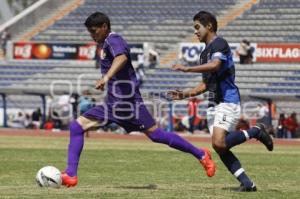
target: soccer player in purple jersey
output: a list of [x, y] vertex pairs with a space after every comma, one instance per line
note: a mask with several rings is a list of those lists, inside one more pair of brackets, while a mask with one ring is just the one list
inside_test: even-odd
[[75, 186], [78, 180], [77, 175], [77, 171], [80, 155], [83, 148], [84, 140], [84, 132], [92, 128], [108, 123], [113, 122], [118, 124], [124, 128], [127, 132], [136, 131], [140, 131], [144, 132], [146, 136], [154, 142], [165, 144], [173, 148], [193, 155], [202, 165], [206, 171], [206, 174], [211, 178], [215, 173], [215, 165], [211, 158], [209, 149], [201, 149], [194, 146], [190, 143], [179, 136], [175, 133], [168, 133], [163, 130], [158, 128], [153, 118], [148, 111], [145, 106], [139, 90], [137, 79], [131, 61], [130, 50], [125, 40], [119, 35], [111, 31], [109, 18], [104, 14], [99, 12], [95, 12], [86, 19], [85, 25], [94, 41], [98, 43], [99, 47], [101, 48], [100, 59], [102, 78], [96, 82], [96, 89], [104, 90], [107, 85], [107, 95], [103, 104], [90, 109], [75, 120], [70, 123], [70, 141], [68, 149], [68, 154], [67, 167], [61, 175], [62, 179], [62, 184], [68, 187]]
[[209, 130], [212, 135], [212, 145], [222, 161], [227, 168], [237, 179], [242, 184], [237, 190], [242, 192], [249, 191], [257, 191], [255, 184], [249, 179], [236, 156], [231, 152], [231, 148], [252, 138], [256, 138], [266, 146], [269, 151], [273, 151], [273, 143], [271, 137], [265, 130], [264, 126], [261, 123], [246, 131], [236, 132], [234, 130], [241, 113], [239, 89], [235, 84], [235, 69], [230, 48], [226, 40], [216, 35], [217, 29], [217, 21], [215, 16], [208, 12], [202, 11], [193, 16], [195, 33], [200, 42], [204, 42], [206, 45], [200, 56], [200, 65], [192, 67], [188, 67], [178, 64], [173, 66], [173, 69], [184, 72], [203, 73], [203, 82], [194, 88], [186, 91], [170, 91], [169, 96], [175, 100], [180, 100], [189, 97], [193, 97], [208, 91], [208, 101], [207, 118]]

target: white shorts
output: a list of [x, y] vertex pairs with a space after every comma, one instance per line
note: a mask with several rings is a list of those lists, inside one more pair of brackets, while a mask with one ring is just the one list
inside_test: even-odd
[[240, 118], [241, 112], [241, 108], [240, 104], [228, 103], [221, 103], [214, 107], [209, 107], [207, 110], [207, 122], [210, 134], [212, 135], [213, 133], [213, 127], [218, 127], [223, 129], [227, 131], [228, 132], [235, 131], [235, 128]]

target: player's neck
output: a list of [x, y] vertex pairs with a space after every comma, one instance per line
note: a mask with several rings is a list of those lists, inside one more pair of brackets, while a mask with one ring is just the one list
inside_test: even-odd
[[213, 41], [217, 36], [216, 33], [212, 33], [208, 34], [206, 39], [205, 44], [207, 45]]
[[112, 32], [110, 31], [106, 32], [106, 33], [103, 41], [99, 42], [97, 42], [101, 45], [102, 45]]
[[107, 38], [108, 36], [113, 32], [109, 30], [106, 35]]

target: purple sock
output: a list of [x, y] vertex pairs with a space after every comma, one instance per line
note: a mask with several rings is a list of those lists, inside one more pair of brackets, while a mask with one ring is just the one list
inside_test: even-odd
[[67, 165], [68, 165], [65, 171], [69, 176], [77, 176], [77, 172], [78, 164], [81, 152], [83, 148], [84, 142], [84, 131], [77, 121], [72, 121], [70, 124], [70, 141], [68, 149], [68, 160]]
[[166, 132], [159, 128], [158, 128], [148, 136], [154, 142], [166, 144], [171, 147], [184, 152], [189, 153], [193, 155], [198, 159], [201, 160], [205, 153], [203, 150], [197, 148], [190, 143], [179, 136], [175, 133], [170, 133]]

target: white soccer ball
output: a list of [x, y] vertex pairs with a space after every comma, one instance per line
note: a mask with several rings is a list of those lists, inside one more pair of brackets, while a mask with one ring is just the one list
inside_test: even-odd
[[56, 167], [52, 166], [46, 166], [42, 168], [37, 172], [36, 179], [37, 184], [41, 187], [45, 187], [58, 188], [60, 187], [62, 182], [61, 179], [61, 173]]

